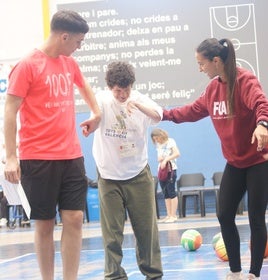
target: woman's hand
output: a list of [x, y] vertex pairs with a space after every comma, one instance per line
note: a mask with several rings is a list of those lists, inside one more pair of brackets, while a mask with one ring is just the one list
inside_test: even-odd
[[257, 125], [256, 129], [254, 131], [252, 136], [251, 143], [252, 145], [256, 140], [257, 142], [257, 151], [262, 151], [264, 148], [268, 143], [268, 129], [261, 125]]

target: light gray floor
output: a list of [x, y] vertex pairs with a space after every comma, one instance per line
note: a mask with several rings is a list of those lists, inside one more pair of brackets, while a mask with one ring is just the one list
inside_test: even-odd
[[[171, 224], [162, 223], [159, 219], [159, 232], [164, 272], [164, 279], [171, 280], [192, 280], [196, 279], [201, 280], [212, 280], [223, 279], [228, 270], [228, 263], [219, 260], [215, 254], [212, 245], [212, 239], [214, 235], [220, 231], [219, 227], [215, 214], [209, 213], [203, 218], [198, 215], [190, 215]], [[34, 223], [32, 223], [30, 228], [23, 228], [17, 227], [12, 230], [5, 228], [0, 228], [0, 272], [1, 270], [0, 279], [14, 279], [18, 280], [23, 279], [40, 279], [34, 251], [33, 240]], [[101, 233], [99, 222], [90, 222], [83, 225], [83, 250], [81, 254], [81, 264], [79, 272], [79, 280], [91, 279], [98, 280], [103, 279], [103, 270], [104, 258]], [[140, 273], [136, 265], [135, 252], [135, 241], [129, 221], [126, 221], [124, 244], [124, 255], [123, 264], [127, 272], [130, 279], [136, 280], [145, 279]], [[249, 231], [247, 213], [237, 216], [237, 222], [241, 238], [241, 251], [243, 268], [246, 273], [249, 266], [250, 257], [250, 253], [248, 245], [249, 235]], [[195, 229], [199, 231], [203, 238], [203, 244], [196, 252], [189, 252], [182, 248], [180, 244], [181, 234], [188, 229]], [[56, 279], [61, 280], [61, 261], [59, 251], [59, 242], [61, 231], [61, 226], [55, 226], [56, 260]], [[268, 260], [264, 259], [264, 264], [262, 272], [262, 279], [268, 279]]]

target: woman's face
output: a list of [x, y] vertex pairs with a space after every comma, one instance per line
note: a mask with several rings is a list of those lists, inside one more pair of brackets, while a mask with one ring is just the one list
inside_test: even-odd
[[199, 66], [199, 71], [204, 73], [207, 74], [210, 79], [214, 78], [216, 76], [221, 75], [221, 69], [223, 69], [223, 64], [220, 58], [218, 57], [214, 57], [212, 61], [206, 58], [201, 54], [200, 53], [196, 53], [196, 59]]

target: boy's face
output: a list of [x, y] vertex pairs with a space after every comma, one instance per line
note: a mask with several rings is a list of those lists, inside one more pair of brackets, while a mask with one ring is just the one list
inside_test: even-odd
[[130, 84], [129, 86], [125, 88], [121, 88], [116, 85], [117, 86], [115, 86], [109, 90], [113, 91], [112, 92], [114, 97], [118, 102], [123, 103], [129, 98], [131, 91], [132, 87]]

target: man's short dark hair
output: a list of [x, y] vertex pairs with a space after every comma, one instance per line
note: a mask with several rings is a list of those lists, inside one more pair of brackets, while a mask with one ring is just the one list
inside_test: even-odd
[[53, 31], [64, 31], [72, 33], [81, 33], [85, 34], [89, 31], [89, 27], [85, 19], [82, 18], [77, 12], [70, 10], [60, 10], [53, 15], [50, 26], [52, 32]]

